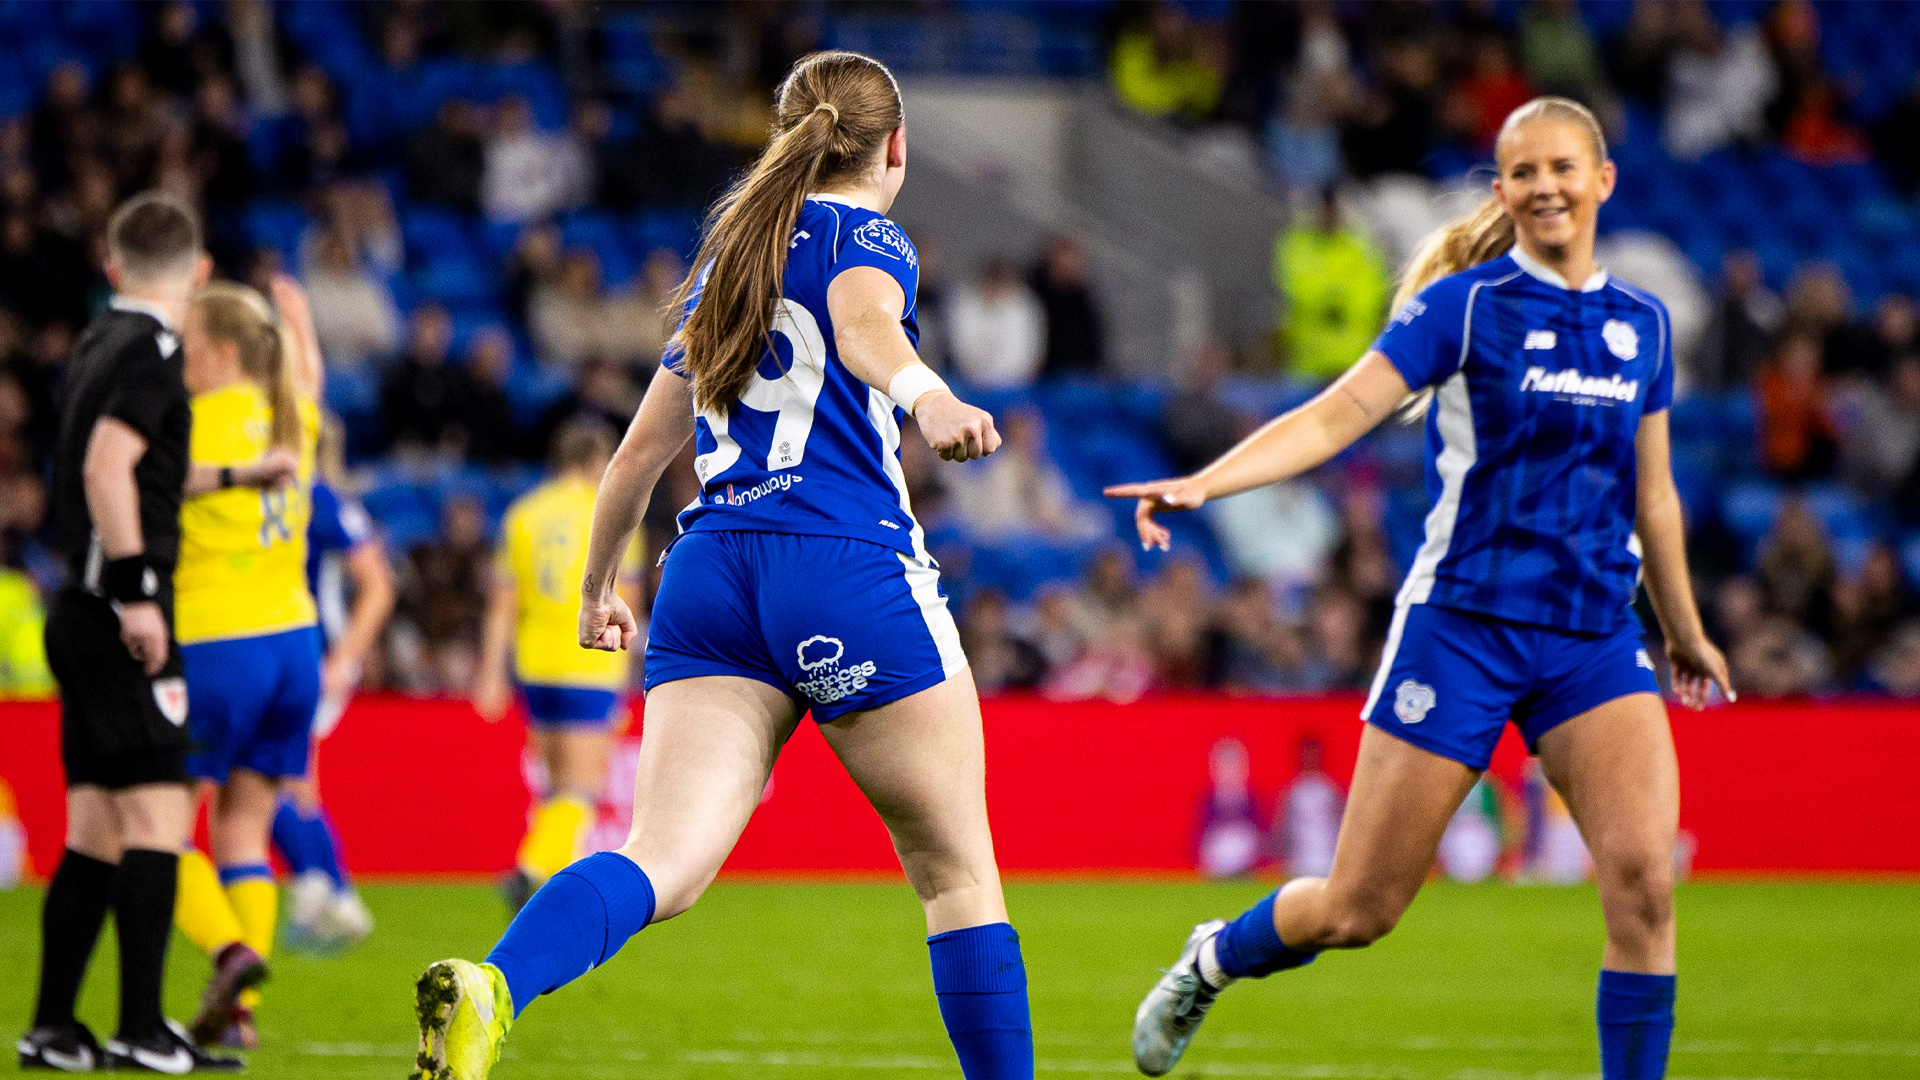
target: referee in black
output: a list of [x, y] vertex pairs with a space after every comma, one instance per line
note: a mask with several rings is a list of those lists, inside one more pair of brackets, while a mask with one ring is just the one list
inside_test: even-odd
[[[108, 309], [80, 337], [69, 366], [51, 480], [57, 533], [69, 573], [46, 618], [46, 649], [62, 699], [62, 754], [67, 784], [67, 847], [44, 897], [40, 978], [34, 1028], [17, 1044], [21, 1067], [80, 1071], [114, 1068], [173, 1073], [238, 1070], [240, 1061], [203, 1054], [161, 1011], [163, 975], [175, 900], [177, 863], [191, 829], [186, 690], [172, 633], [172, 577], [180, 537], [179, 512], [189, 467], [190, 408], [179, 335], [190, 298], [211, 272], [194, 216], [184, 205], [153, 192], [128, 200], [109, 221], [107, 273], [116, 290]], [[115, 917], [120, 957], [120, 1030], [102, 1047], [74, 1015], [83, 975], [109, 908]]]

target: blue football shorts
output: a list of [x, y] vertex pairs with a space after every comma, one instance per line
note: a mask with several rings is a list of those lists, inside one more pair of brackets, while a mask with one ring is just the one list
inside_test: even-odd
[[182, 645], [181, 652], [188, 692], [188, 728], [194, 744], [187, 761], [190, 774], [224, 784], [233, 768], [244, 768], [268, 777], [299, 777], [307, 772], [310, 733], [320, 699], [321, 636], [314, 626], [279, 633]]
[[616, 691], [600, 688], [529, 684], [523, 684], [521, 690], [530, 721], [535, 727], [556, 727], [586, 731], [609, 728], [619, 697]]
[[1614, 634], [1593, 635], [1525, 624], [1421, 603], [1397, 608], [1378, 671], [1361, 718], [1410, 743], [1478, 770], [1484, 770], [1507, 722], [1517, 725], [1531, 752], [1545, 733], [1567, 720], [1614, 699], [1633, 693], [1661, 693], [1637, 622]]
[[681, 679], [715, 675], [753, 678], [781, 689], [822, 724], [854, 712], [875, 709], [943, 682], [967, 665], [936, 569], [879, 544], [835, 537], [734, 531], [697, 531], [679, 536], [669, 550], [655, 601], [645, 659], [645, 688]]

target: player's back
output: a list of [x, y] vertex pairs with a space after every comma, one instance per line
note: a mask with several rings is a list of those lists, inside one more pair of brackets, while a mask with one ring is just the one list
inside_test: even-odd
[[[292, 483], [274, 488], [230, 487], [187, 498], [181, 510], [181, 558], [175, 573], [177, 634], [183, 643], [265, 635], [315, 624], [316, 613], [306, 574], [311, 495], [320, 418], [315, 402], [298, 402], [301, 424], [298, 470]], [[190, 460], [198, 466], [238, 466], [259, 460], [271, 447], [271, 410], [264, 391], [248, 380], [194, 397]]]
[[[698, 501], [680, 515], [682, 531], [733, 530], [835, 536], [880, 544], [921, 559], [925, 554], [920, 528], [912, 515], [899, 462], [900, 433], [894, 404], [881, 391], [870, 388], [841, 363], [826, 297], [835, 275], [858, 265], [879, 268], [898, 280], [907, 300], [901, 325], [912, 342], [918, 338], [913, 305], [918, 279], [918, 255], [902, 230], [884, 216], [832, 196], [808, 198], [796, 222], [771, 335], [773, 345], [740, 400], [723, 411], [701, 411], [696, 422], [696, 472], [703, 486]], [[670, 353], [667, 366], [684, 373], [682, 357]]]
[[[617, 687], [624, 685], [628, 668], [628, 653], [582, 649], [577, 642], [580, 599], [597, 487], [583, 478], [562, 476], [544, 482], [512, 503], [503, 521], [496, 569], [514, 582], [517, 612], [515, 646], [516, 675], [524, 684]], [[623, 576], [638, 570], [639, 550], [636, 540], [623, 559]]]

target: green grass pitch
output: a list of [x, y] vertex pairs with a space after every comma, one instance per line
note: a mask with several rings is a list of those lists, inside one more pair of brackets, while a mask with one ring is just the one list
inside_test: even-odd
[[[919, 908], [902, 884], [726, 883], [718, 884], [692, 913], [642, 934], [609, 965], [526, 1011], [493, 1074], [501, 1080], [852, 1076], [959, 1077], [931, 995]], [[1309, 968], [1233, 989], [1216, 1010], [1177, 1076], [1379, 1080], [1566, 1080], [1597, 1075], [1591, 1004], [1601, 934], [1591, 889], [1429, 886], [1395, 933], [1364, 953], [1328, 955]], [[1682, 978], [1672, 1076], [1698, 1078], [1920, 1078], [1920, 884], [1690, 883], [1679, 894]], [[1040, 1076], [1132, 1076], [1127, 1037], [1135, 1003], [1196, 920], [1241, 910], [1264, 885], [1031, 881], [1008, 888], [1029, 964]], [[450, 954], [479, 958], [504, 925], [502, 907], [485, 887], [371, 886], [365, 893], [381, 924], [372, 941], [344, 959], [280, 957], [259, 1018], [263, 1048], [251, 1057], [256, 1076], [402, 1080], [412, 1058], [411, 979], [427, 962]], [[21, 1028], [30, 1014], [37, 950], [38, 893], [0, 893], [0, 1017]], [[189, 1016], [208, 963], [176, 936], [169, 986], [170, 1011]], [[110, 930], [83, 998], [82, 1015], [104, 1034], [112, 1029], [114, 983]]]

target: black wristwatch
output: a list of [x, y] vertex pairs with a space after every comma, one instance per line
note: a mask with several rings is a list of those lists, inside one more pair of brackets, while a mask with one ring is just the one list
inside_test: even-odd
[[234, 487], [235, 481], [232, 466], [222, 466], [219, 470], [218, 477], [219, 487], [223, 489]]

